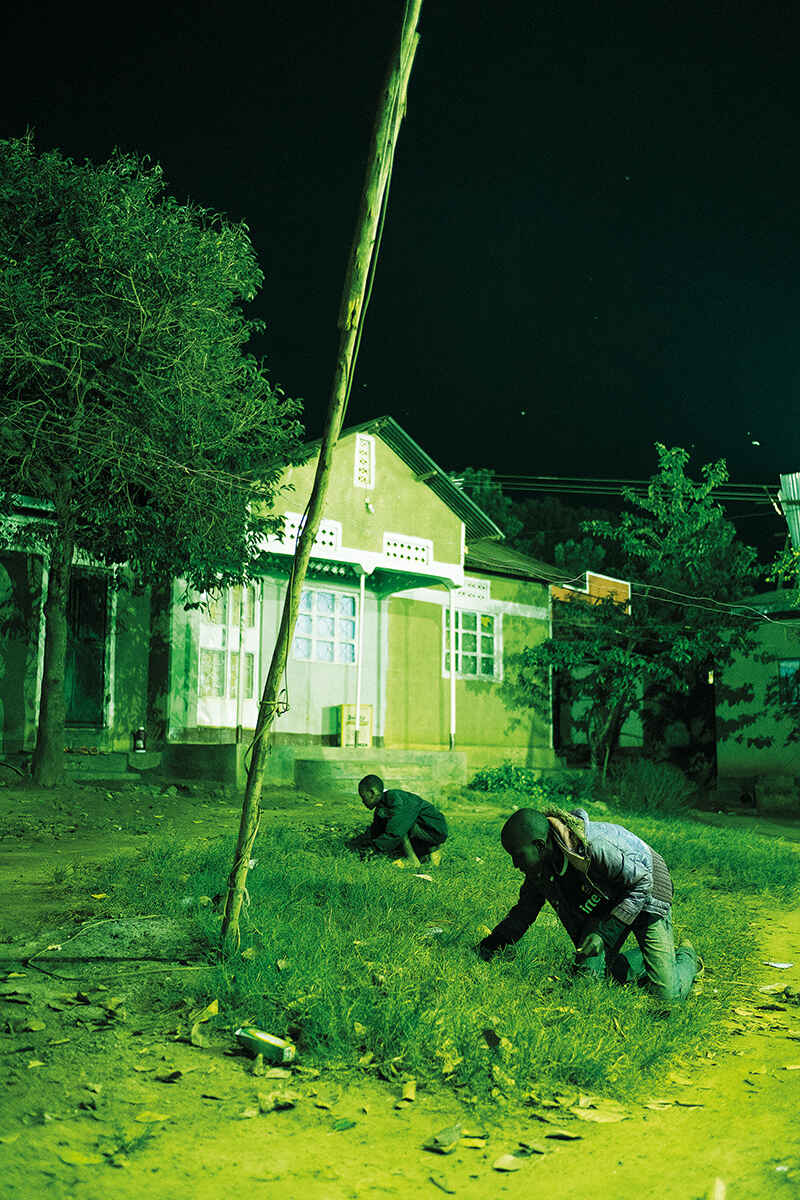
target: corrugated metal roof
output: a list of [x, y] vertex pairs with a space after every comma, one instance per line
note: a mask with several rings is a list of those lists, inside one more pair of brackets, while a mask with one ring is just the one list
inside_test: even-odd
[[549, 583], [565, 583], [572, 579], [569, 573], [488, 539], [482, 539], [468, 544], [465, 557], [465, 569], [490, 572]]
[[778, 494], [789, 529], [791, 543], [794, 550], [800, 551], [800, 473], [780, 474], [780, 490]]
[[[467, 540], [487, 538], [492, 539], [503, 539], [504, 533], [481, 508], [453, 483], [449, 477], [391, 416], [384, 415], [358, 425], [347, 427], [341, 431], [340, 438], [361, 432], [379, 436], [410, 468], [464, 523]], [[306, 444], [308, 451], [314, 451], [320, 446], [321, 438]]]

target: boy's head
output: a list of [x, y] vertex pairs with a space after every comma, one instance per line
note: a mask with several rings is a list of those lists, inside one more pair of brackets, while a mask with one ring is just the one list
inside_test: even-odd
[[511, 857], [514, 867], [522, 871], [526, 876], [534, 879], [544, 874], [551, 864], [550, 824], [544, 814], [532, 809], [524, 808], [516, 811], [506, 822], [501, 832], [502, 845]]
[[365, 807], [369, 809], [376, 808], [383, 794], [384, 788], [383, 780], [376, 775], [372, 774], [363, 777], [358, 786], [359, 795]]

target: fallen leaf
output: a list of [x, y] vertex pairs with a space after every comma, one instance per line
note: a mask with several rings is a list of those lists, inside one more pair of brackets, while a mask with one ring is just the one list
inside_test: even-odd
[[198, 1023], [196, 1023], [191, 1027], [189, 1038], [191, 1044], [199, 1048], [207, 1048], [209, 1044], [208, 1039], [200, 1032]]
[[424, 880], [432, 882], [434, 878], [430, 874], [422, 873], [415, 873], [415, 877]]
[[204, 1008], [197, 1014], [189, 1018], [191, 1024], [195, 1026], [200, 1023], [206, 1022], [213, 1016], [218, 1014], [219, 1008], [218, 999], [215, 998]]
[[699, 1101], [685, 1098], [679, 1098], [674, 1101], [676, 1106], [691, 1108], [696, 1108], [703, 1107], [704, 1103]]
[[361, 1022], [355, 1021], [353, 1025], [353, 1029], [356, 1036], [363, 1038], [367, 1033], [367, 1027], [363, 1024]]
[[492, 1165], [494, 1170], [501, 1172], [512, 1172], [521, 1169], [521, 1162], [511, 1154], [505, 1154], [496, 1159]]
[[274, 1079], [286, 1079], [292, 1077], [292, 1073], [289, 1069], [278, 1067], [272, 1067], [264, 1071], [264, 1077]]
[[783, 994], [785, 990], [785, 985], [778, 983], [761, 986], [757, 989], [760, 993], [771, 994]]
[[401, 1101], [414, 1101], [416, 1097], [416, 1080], [413, 1077], [402, 1084]]
[[358, 1066], [363, 1068], [369, 1066], [374, 1061], [374, 1054], [372, 1051], [368, 1051], [359, 1057], [358, 1062]]
[[90, 1152], [88, 1153], [66, 1147], [58, 1152], [60, 1159], [64, 1162], [71, 1165], [94, 1165], [102, 1163], [104, 1159], [102, 1155]]
[[160, 1082], [169, 1084], [177, 1082], [182, 1077], [183, 1073], [180, 1069], [173, 1069], [175, 1070], [159, 1073], [154, 1076], [155, 1080]]
[[574, 1140], [580, 1140], [584, 1135], [563, 1129], [555, 1129], [551, 1131], [548, 1131], [545, 1135], [546, 1138], [569, 1141]]
[[37, 1068], [47, 1064], [42, 1060], [37, 1060], [35, 1059], [28, 1062], [27, 1067], [29, 1069]]
[[134, 1064], [133, 1070], [137, 1072], [142, 1073], [150, 1071], [154, 1069], [153, 1065], [141, 1064]]
[[477, 1149], [484, 1149], [487, 1144], [487, 1139], [483, 1137], [463, 1136], [461, 1139], [460, 1145], [464, 1148]]
[[455, 1191], [442, 1176], [430, 1175], [429, 1177], [430, 1181], [439, 1189], [447, 1194], [454, 1195]]
[[98, 900], [108, 898], [108, 893], [101, 892], [97, 893], [92, 893], [90, 897]]
[[44, 1022], [36, 1019], [31, 1019], [21, 1027], [21, 1031], [32, 1032], [36, 1032], [44, 1030], [46, 1027]]
[[86, 1083], [87, 1090], [96, 1095], [99, 1095], [103, 1089], [103, 1085], [98, 1083], [92, 1082]]
[[684, 1075], [672, 1071], [667, 1077], [669, 1082], [682, 1086], [689, 1086], [693, 1083], [692, 1079]]
[[255, 958], [257, 951], [254, 946], [250, 946], [245, 950], [241, 952], [241, 958], [247, 960], [251, 960]]
[[68, 1038], [59, 1038], [57, 1039], [51, 1039], [47, 1044], [50, 1046], [55, 1046], [65, 1044], [71, 1040]]
[[280, 971], [285, 970], [289, 965], [289, 960], [286, 958], [281, 958], [276, 961], [276, 968]]
[[168, 1114], [159, 1113], [149, 1110], [143, 1110], [134, 1117], [134, 1120], [144, 1124], [160, 1122], [168, 1119]]
[[644, 1106], [649, 1109], [657, 1111], [663, 1111], [672, 1107], [673, 1103], [671, 1100], [664, 1099], [660, 1100], [653, 1100], [646, 1102]]
[[792, 962], [773, 961], [765, 961], [763, 965], [766, 965], [778, 969], [788, 969], [796, 965]]
[[0, 1135], [0, 1143], [5, 1144], [11, 1144], [15, 1142], [20, 1138], [20, 1131], [15, 1131], [4, 1135]]
[[335, 1131], [344, 1131], [356, 1127], [356, 1122], [350, 1119], [344, 1118], [339, 1118], [333, 1122], [331, 1128]]
[[12, 972], [7, 973], [4, 978], [8, 980], [25, 977], [26, 972], [10, 971]]
[[627, 1119], [629, 1114], [623, 1110], [609, 1107], [599, 1108], [582, 1108], [579, 1106], [572, 1106], [569, 1110], [578, 1118], [585, 1121], [600, 1123], [614, 1123]]
[[441, 1154], [448, 1154], [454, 1151], [460, 1140], [462, 1132], [462, 1127], [457, 1125], [443, 1129], [436, 1134], [424, 1145], [424, 1149]]
[[544, 1155], [549, 1152], [547, 1148], [540, 1143], [530, 1143], [521, 1141], [516, 1155], [529, 1156], [535, 1154], [540, 1155]]
[[796, 1070], [800, 1070], [800, 1064], [787, 1064], [781, 1069], [792, 1071]]
[[296, 1107], [298, 1097], [293, 1094], [287, 1093], [273, 1092], [271, 1093], [258, 1093], [258, 1102], [260, 1112], [265, 1114], [275, 1111], [284, 1111]]
[[250, 1119], [259, 1116], [259, 1110], [254, 1108], [247, 1108], [239, 1114], [241, 1119]]

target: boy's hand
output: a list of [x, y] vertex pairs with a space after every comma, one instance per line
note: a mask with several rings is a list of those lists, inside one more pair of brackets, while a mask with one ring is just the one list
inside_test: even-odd
[[491, 943], [489, 937], [485, 938], [479, 943], [474, 948], [479, 957], [484, 961], [489, 961], [494, 955], [496, 948]]

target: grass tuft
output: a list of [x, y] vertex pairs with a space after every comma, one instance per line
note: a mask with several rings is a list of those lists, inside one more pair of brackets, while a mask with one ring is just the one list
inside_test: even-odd
[[[665, 856], [676, 881], [676, 935], [691, 937], [708, 966], [703, 990], [664, 1020], [644, 992], [569, 974], [573, 947], [548, 908], [517, 947], [484, 964], [474, 953], [482, 925], [492, 926], [516, 899], [521, 879], [498, 844], [502, 812], [494, 819], [454, 819], [444, 861], [430, 883], [379, 859], [366, 864], [343, 847], [350, 827], [271, 828], [260, 832], [248, 885], [250, 901], [242, 920], [242, 949], [255, 948], [254, 958], [227, 955], [182, 983], [187, 1003], [218, 996], [221, 1023], [231, 1028], [247, 1020], [296, 1042], [303, 1063], [354, 1066], [371, 1054], [370, 1069], [414, 1074], [422, 1085], [446, 1081], [479, 1101], [517, 1099], [533, 1089], [540, 1093], [570, 1087], [621, 1096], [641, 1093], [680, 1054], [709, 1047], [718, 1035], [723, 1014], [755, 967], [756, 947], [743, 895], [772, 897], [783, 904], [800, 894], [800, 856], [791, 847], [708, 827], [681, 818], [644, 816], [627, 822]], [[116, 911], [180, 914], [211, 948], [218, 938], [219, 912], [195, 902], [223, 891], [234, 842], [223, 839], [207, 848], [186, 850], [166, 845], [138, 862], [122, 866], [113, 893]]]

